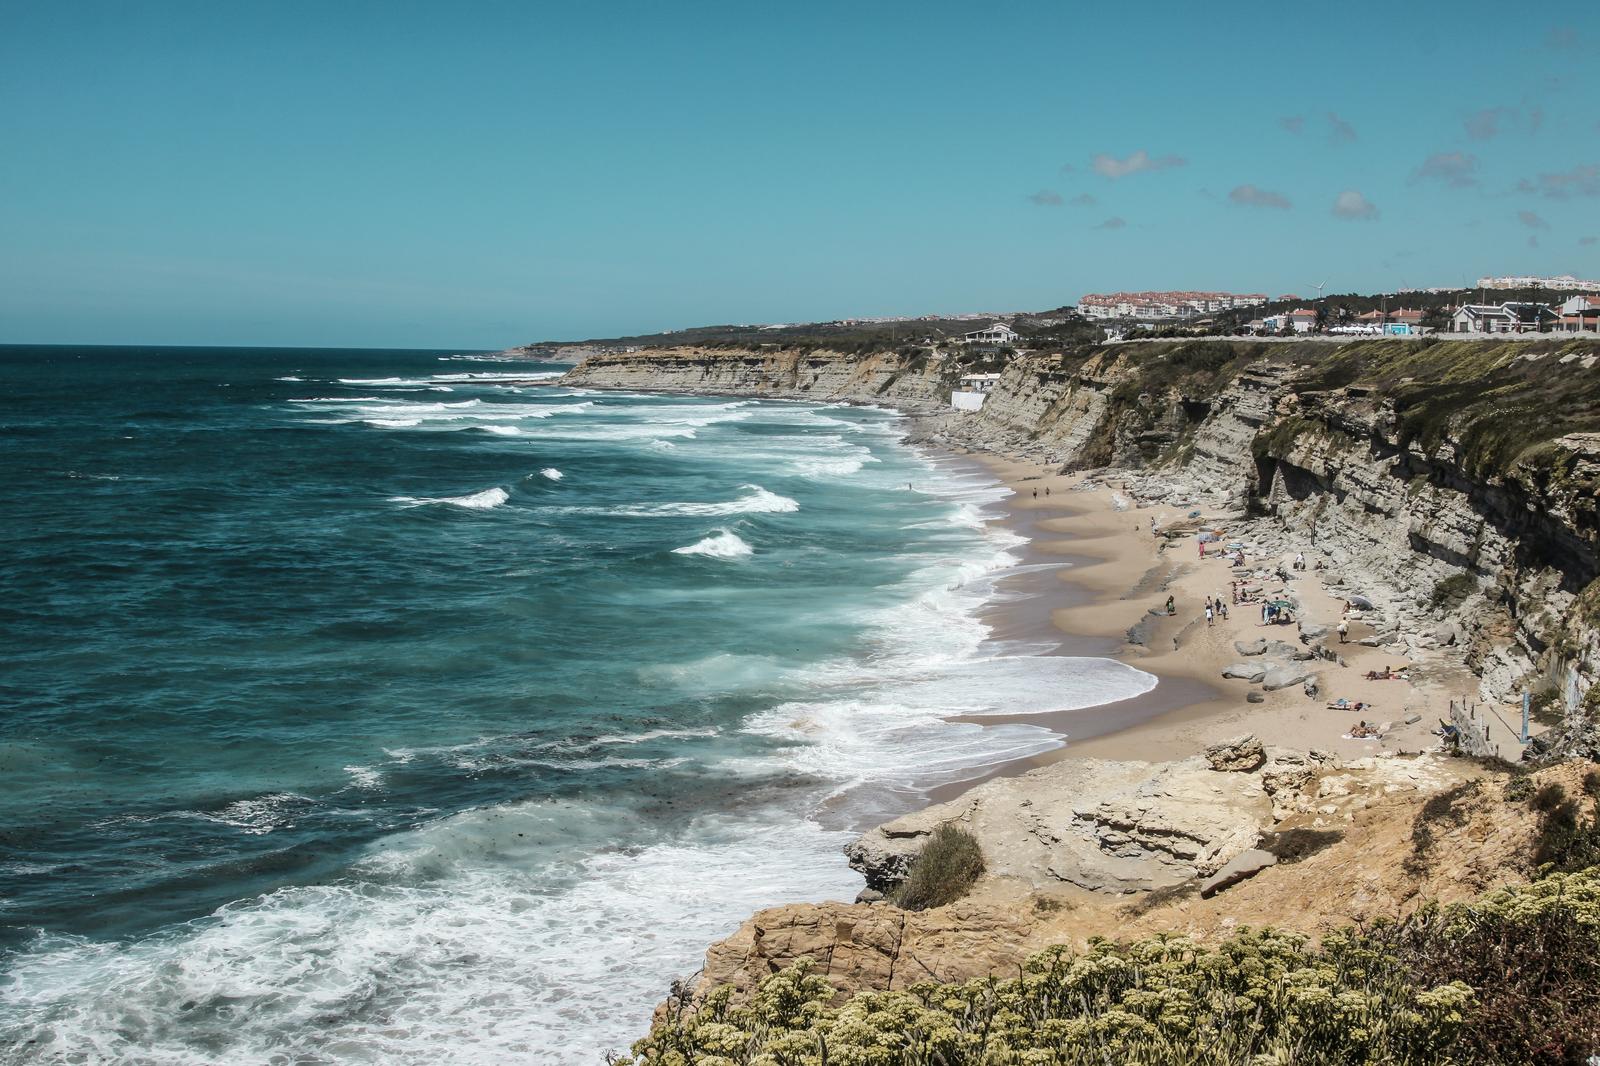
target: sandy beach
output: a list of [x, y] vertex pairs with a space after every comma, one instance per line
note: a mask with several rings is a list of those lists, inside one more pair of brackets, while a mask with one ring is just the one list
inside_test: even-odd
[[[1432, 749], [1450, 698], [1468, 690], [1465, 669], [1438, 662], [1415, 663], [1385, 648], [1358, 644], [1372, 630], [1353, 614], [1345, 644], [1330, 635], [1341, 661], [1310, 661], [1319, 683], [1313, 697], [1299, 683], [1274, 691], [1221, 675], [1230, 664], [1271, 659], [1241, 655], [1234, 643], [1264, 639], [1301, 647], [1296, 625], [1262, 625], [1259, 603], [1232, 604], [1230, 585], [1242, 572], [1272, 572], [1260, 585], [1270, 599], [1280, 590], [1301, 605], [1298, 620], [1335, 627], [1342, 615], [1345, 601], [1325, 588], [1314, 551], [1305, 550], [1305, 570], [1293, 569], [1294, 554], [1255, 555], [1247, 527], [1238, 534], [1245, 545], [1246, 567], [1233, 569], [1214, 543], [1203, 558], [1193, 535], [1170, 539], [1152, 533], [1152, 518], [1158, 527], [1187, 514], [1171, 504], [1142, 507], [1132, 494], [1092, 473], [1061, 474], [1036, 464], [965, 452], [962, 457], [980, 463], [1016, 493], [1006, 503], [1005, 527], [1029, 539], [1021, 572], [1000, 583], [1007, 596], [984, 618], [998, 639], [1059, 642], [1062, 654], [1111, 656], [1158, 677], [1157, 687], [1140, 696], [1087, 710], [1013, 716], [982, 716], [964, 720], [989, 726], [1012, 722], [1046, 726], [1066, 736], [1065, 745], [1046, 754], [998, 766], [977, 778], [932, 790], [930, 799], [945, 801], [984, 780], [1064, 759], [1095, 758], [1164, 761], [1190, 756], [1213, 742], [1251, 731], [1269, 745], [1330, 751], [1344, 758]], [[1379, 738], [1355, 739], [1345, 736], [1362, 721], [1384, 730]], [[1205, 618], [1206, 596], [1229, 603], [1228, 617]], [[1370, 680], [1367, 673], [1407, 669], [1409, 680]], [[1130, 642], [1130, 630], [1142, 623], [1139, 643]], [[1360, 711], [1328, 706], [1342, 699]], [[1174, 614], [1163, 613], [1168, 595], [1174, 600]]]

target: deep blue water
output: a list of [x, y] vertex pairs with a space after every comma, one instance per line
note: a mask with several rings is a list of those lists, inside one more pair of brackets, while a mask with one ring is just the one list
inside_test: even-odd
[[580, 1062], [637, 1036], [668, 979], [694, 971], [705, 945], [758, 906], [798, 898], [849, 898], [858, 884], [837, 853], [851, 822], [910, 803], [915, 788], [1057, 742], [1041, 729], [949, 725], [946, 713], [1096, 704], [1148, 688], [1145, 676], [1100, 660], [1049, 659], [991, 645], [976, 614], [1010, 542], [984, 525], [982, 507], [1003, 494], [985, 478], [907, 449], [893, 413], [821, 404], [648, 396], [533, 386], [563, 369], [443, 351], [0, 348], [0, 466], [6, 478], [0, 573], [0, 1062]]

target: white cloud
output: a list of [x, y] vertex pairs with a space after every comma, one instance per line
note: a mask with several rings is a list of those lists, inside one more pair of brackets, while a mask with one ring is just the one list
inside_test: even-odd
[[1104, 221], [1095, 228], [1106, 230], [1118, 230], [1126, 227], [1127, 223], [1123, 218], [1114, 216]]
[[1477, 156], [1469, 153], [1449, 152], [1430, 155], [1412, 175], [1412, 181], [1437, 180], [1453, 187], [1469, 187], [1477, 184], [1476, 172], [1478, 164]]
[[1378, 209], [1357, 190], [1345, 190], [1337, 196], [1331, 212], [1337, 217], [1349, 220], [1375, 220], [1379, 214]]
[[1238, 205], [1282, 209], [1289, 209], [1292, 203], [1281, 194], [1249, 184], [1236, 186], [1229, 194], [1230, 201]]
[[1151, 171], [1185, 166], [1188, 160], [1180, 156], [1170, 154], [1159, 157], [1152, 157], [1144, 150], [1139, 150], [1122, 160], [1106, 154], [1096, 155], [1091, 164], [1094, 170], [1103, 176], [1114, 180], [1143, 171]]
[[1028, 200], [1036, 206], [1060, 206], [1063, 202], [1061, 195], [1053, 190], [1043, 189], [1029, 196]]

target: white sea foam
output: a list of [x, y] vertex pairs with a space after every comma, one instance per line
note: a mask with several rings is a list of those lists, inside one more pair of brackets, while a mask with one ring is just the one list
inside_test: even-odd
[[296, 376], [282, 376], [274, 378], [273, 380], [285, 382], [300, 382], [306, 380], [302, 377]]
[[522, 430], [515, 426], [493, 425], [485, 426], [475, 427], [492, 434], [503, 436], [519, 436], [523, 434]]
[[653, 1005], [672, 981], [693, 971], [707, 944], [731, 934], [745, 915], [780, 902], [849, 898], [860, 885], [839, 851], [850, 836], [758, 811], [750, 817], [704, 816], [685, 828], [683, 840], [619, 852], [605, 847], [636, 829], [627, 814], [568, 801], [487, 808], [448, 818], [383, 843], [346, 879], [324, 885], [285, 888], [160, 937], [128, 942], [53, 938], [14, 959], [4, 997], [10, 1020], [0, 1020], [0, 1062], [10, 1066], [53, 1061], [207, 1066], [220, 1062], [438, 1063], [447, 1066], [493, 1066], [512, 1061], [564, 1066], [593, 1063], [645, 1032]]
[[551, 467], [541, 469], [540, 474], [545, 478], [552, 481], [559, 481], [564, 478], [564, 474], [558, 468]]
[[753, 483], [739, 486], [748, 491], [744, 496], [728, 501], [698, 502], [670, 502], [609, 507], [574, 507], [552, 509], [559, 513], [586, 514], [636, 518], [669, 517], [723, 517], [744, 514], [775, 513], [791, 513], [799, 510], [799, 504], [791, 498], [779, 495]]
[[390, 498], [390, 502], [398, 503], [407, 506], [417, 506], [437, 504], [450, 505], [471, 510], [486, 510], [500, 506], [508, 501], [510, 495], [504, 488], [494, 487], [479, 492], [457, 497], [423, 498], [402, 496]]
[[[383, 838], [347, 875], [322, 885], [288, 887], [158, 935], [130, 941], [42, 940], [8, 961], [11, 982], [0, 992], [0, 1064], [46, 1061], [201, 1063], [299, 1061], [356, 1064], [425, 1061], [457, 1066], [523, 1061], [560, 1066], [588, 1063], [643, 1033], [667, 983], [696, 969], [706, 947], [760, 907], [796, 900], [849, 899], [861, 885], [839, 852], [851, 834], [826, 830], [786, 808], [695, 817], [675, 841], [640, 841], [640, 819], [624, 808], [567, 800], [488, 807], [425, 823], [416, 831]], [[958, 477], [927, 464], [913, 479], [921, 492], [953, 502], [931, 533], [917, 538], [927, 555], [901, 587], [899, 601], [851, 620], [865, 627], [859, 655], [798, 669], [776, 658], [716, 655], [640, 670], [639, 683], [702, 692], [788, 686], [796, 697], [745, 724], [751, 732], [795, 742], [762, 756], [728, 761], [729, 773], [809, 770], [840, 790], [854, 784], [895, 788], [972, 776], [983, 765], [1052, 748], [1059, 738], [1033, 725], [980, 726], [945, 722], [953, 712], [1035, 712], [1134, 695], [1150, 682], [1146, 675], [1104, 660], [1022, 656], [992, 645], [978, 613], [998, 576], [1016, 564], [1016, 539], [989, 526], [989, 507], [1006, 493], [980, 477]], [[596, 736], [611, 752], [574, 752], [594, 765], [669, 766], [680, 752], [708, 730], [662, 728]], [[709, 444], [689, 426], [611, 425], [596, 417], [593, 428], [642, 434], [581, 440], [685, 441], [686, 463]], [[890, 438], [875, 424], [798, 457], [853, 461], [858, 433]], [[453, 752], [465, 772], [489, 766], [481, 745]], [[756, 438], [782, 468], [798, 456], [769, 436]], [[573, 765], [547, 748], [516, 757], [562, 769]], [[427, 760], [421, 748], [389, 751], [394, 766]], [[248, 822], [260, 828], [296, 811], [290, 806]], [[460, 503], [473, 497], [396, 499], [409, 504]], [[722, 529], [680, 554], [725, 536], [750, 551], [737, 534]], [[364, 771], [381, 774], [383, 766], [346, 768], [356, 788]], [[247, 823], [252, 813], [228, 807], [225, 816]], [[734, 457], [747, 442], [721, 442]], [[838, 618], [819, 605], [820, 622]]]
[[748, 557], [754, 553], [752, 547], [736, 534], [727, 530], [720, 531], [689, 546], [673, 549], [673, 554], [703, 556], [721, 559], [736, 559]]

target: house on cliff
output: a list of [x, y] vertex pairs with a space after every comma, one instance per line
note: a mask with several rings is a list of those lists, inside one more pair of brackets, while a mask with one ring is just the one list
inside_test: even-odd
[[1591, 332], [1600, 333], [1600, 296], [1591, 296], [1585, 295], [1572, 297], [1561, 304], [1558, 310], [1560, 317], [1555, 327], [1561, 332]]
[[963, 344], [984, 347], [1014, 347], [1021, 335], [1004, 322], [994, 322], [989, 326], [963, 335]]
[[1451, 320], [1451, 331], [1461, 333], [1522, 333], [1545, 332], [1555, 329], [1561, 316], [1548, 305], [1528, 302], [1509, 302], [1499, 305], [1465, 305], [1455, 310]]

